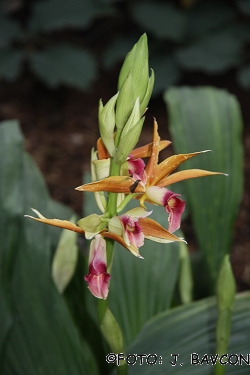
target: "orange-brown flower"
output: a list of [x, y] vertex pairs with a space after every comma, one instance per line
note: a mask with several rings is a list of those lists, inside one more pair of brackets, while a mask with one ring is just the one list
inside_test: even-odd
[[[130, 157], [135, 161], [137, 158], [150, 157], [143, 173], [140, 169], [140, 175], [143, 176], [143, 181], [138, 180], [138, 174], [131, 169], [131, 176], [110, 176], [94, 182], [77, 187], [76, 190], [83, 191], [99, 192], [102, 191], [128, 194], [133, 193], [137, 193], [136, 199], [140, 199], [140, 205], [145, 208], [144, 202], [163, 205], [169, 214], [169, 231], [172, 232], [179, 228], [181, 217], [185, 207], [185, 202], [178, 198], [178, 194], [172, 192], [165, 188], [165, 187], [186, 179], [222, 174], [219, 172], [214, 172], [197, 169], [183, 170], [172, 174], [182, 163], [200, 154], [209, 150], [194, 153], [173, 155], [158, 163], [159, 152], [171, 142], [167, 141], [161, 141], [158, 132], [158, 126], [156, 121], [154, 121], [153, 143], [137, 149], [133, 150]], [[99, 154], [105, 155], [102, 149]]]
[[[147, 217], [145, 213], [143, 214], [137, 215], [137, 222], [144, 237], [145, 238], [151, 240], [162, 243], [168, 243], [178, 241], [183, 241], [183, 239], [179, 238], [172, 233], [168, 231], [157, 222]], [[134, 255], [140, 258], [144, 258], [139, 253], [138, 245], [132, 241], [127, 241], [126, 237], [122, 231], [120, 233], [111, 226], [111, 229], [106, 228], [100, 231], [98, 234], [105, 238], [109, 238], [117, 242], [132, 253]], [[61, 228], [70, 230], [76, 232], [80, 234], [85, 234], [85, 231], [77, 225], [65, 220], [54, 219], [50, 219], [46, 218], [42, 215], [36, 210], [31, 209], [36, 213], [38, 217], [34, 217], [29, 215], [24, 216], [40, 222]], [[129, 212], [127, 216], [134, 217]], [[141, 210], [141, 208], [137, 208], [137, 210]]]

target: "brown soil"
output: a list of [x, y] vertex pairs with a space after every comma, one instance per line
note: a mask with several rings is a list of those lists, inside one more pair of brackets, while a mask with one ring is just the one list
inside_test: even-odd
[[[99, 80], [94, 83], [91, 90], [87, 93], [67, 88], [62, 88], [52, 91], [46, 88], [28, 73], [24, 73], [22, 77], [14, 83], [2, 83], [0, 89], [0, 120], [19, 118], [25, 138], [25, 145], [27, 150], [34, 158], [46, 179], [51, 196], [56, 199], [68, 205], [80, 215], [82, 210], [82, 195], [74, 188], [82, 184], [82, 177], [84, 172], [89, 170], [90, 152], [95, 143], [98, 136], [97, 115], [99, 97], [102, 97], [105, 103], [116, 91], [118, 70], [112, 75], [101, 73]], [[250, 101], [250, 92], [241, 92], [229, 74], [219, 78], [208, 78], [200, 74], [190, 75], [184, 78], [183, 83], [194, 85], [208, 84], [226, 88], [236, 94], [241, 103], [245, 125], [243, 142], [245, 147], [245, 187], [243, 199], [235, 227], [232, 253], [231, 257], [239, 290], [249, 288], [250, 282], [250, 232], [249, 228], [250, 216], [250, 180], [249, 176], [250, 168], [250, 113], [248, 109]], [[161, 137], [165, 139], [169, 138], [167, 127], [167, 114], [163, 100], [159, 97], [151, 100], [140, 144], [151, 142], [152, 116], [156, 117], [159, 124]], [[189, 219], [182, 226], [191, 248], [195, 250], [196, 244]]]

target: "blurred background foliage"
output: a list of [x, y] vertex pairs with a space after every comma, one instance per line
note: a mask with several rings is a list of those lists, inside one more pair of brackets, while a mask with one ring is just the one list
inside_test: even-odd
[[33, 73], [48, 86], [55, 87], [62, 84], [84, 90], [88, 89], [93, 81], [97, 79], [101, 68], [111, 72], [115, 65], [123, 60], [128, 49], [145, 30], [149, 36], [150, 63], [154, 68], [156, 75], [155, 94], [160, 93], [169, 86], [180, 82], [185, 72], [201, 71], [208, 75], [222, 74], [233, 68], [234, 81], [247, 90], [250, 86], [250, 9], [249, 2], [245, 0], [220, 1], [206, 0], [184, 0], [154, 1], [136, 0], [132, 1], [122, 0], [44, 0], [38, 1], [6, 0], [1, 2], [0, 17], [0, 79], [10, 81], [16, 80], [24, 68]]

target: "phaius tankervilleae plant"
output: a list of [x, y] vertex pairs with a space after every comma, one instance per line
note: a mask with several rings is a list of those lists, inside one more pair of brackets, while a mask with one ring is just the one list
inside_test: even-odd
[[[119, 76], [118, 91], [104, 106], [100, 100], [99, 109], [99, 127], [101, 136], [97, 141], [96, 150], [92, 150], [91, 161], [92, 182], [75, 188], [79, 191], [89, 191], [94, 193], [97, 205], [102, 213], [94, 213], [79, 220], [76, 225], [68, 221], [44, 218], [38, 211], [33, 210], [38, 216], [35, 220], [48, 224], [78, 232], [85, 235], [86, 239], [91, 240], [89, 258], [89, 272], [85, 279], [92, 294], [101, 300], [106, 300], [108, 295], [114, 243], [118, 242], [135, 256], [141, 258], [139, 248], [143, 246], [145, 239], [162, 243], [184, 240], [173, 233], [180, 227], [182, 213], [185, 208], [185, 201], [181, 199], [179, 195], [169, 190], [167, 186], [186, 179], [213, 175], [221, 173], [195, 169], [173, 172], [185, 161], [207, 151], [174, 155], [159, 163], [159, 152], [168, 146], [171, 142], [159, 139], [157, 121], [154, 120], [152, 143], [135, 149], [140, 135], [145, 117], [144, 117], [154, 84], [154, 72], [149, 77], [147, 38], [144, 34], [126, 57]], [[102, 331], [107, 340], [114, 350], [122, 351], [121, 344], [115, 344], [109, 340], [109, 331], [116, 322], [107, 306], [107, 302], [100, 301], [99, 316]], [[168, 217], [166, 229], [156, 221], [149, 217], [153, 210], [147, 210], [147, 204], [159, 205], [164, 207]], [[138, 201], [138, 207], [125, 211], [126, 206], [132, 198]], [[143, 159], [147, 160], [146, 165]]]

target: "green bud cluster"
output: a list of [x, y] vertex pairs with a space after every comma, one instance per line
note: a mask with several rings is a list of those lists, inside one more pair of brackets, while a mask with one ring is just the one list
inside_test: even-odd
[[[127, 55], [120, 72], [118, 83], [118, 93], [111, 98], [104, 107], [101, 100], [99, 104], [99, 124], [101, 137], [109, 153], [117, 164], [123, 163], [134, 148], [139, 139], [145, 117], [142, 117], [145, 112], [153, 90], [154, 82], [154, 73], [152, 69], [149, 77], [147, 36], [144, 33], [142, 36]], [[114, 140], [114, 133], [116, 127], [116, 136]]]

